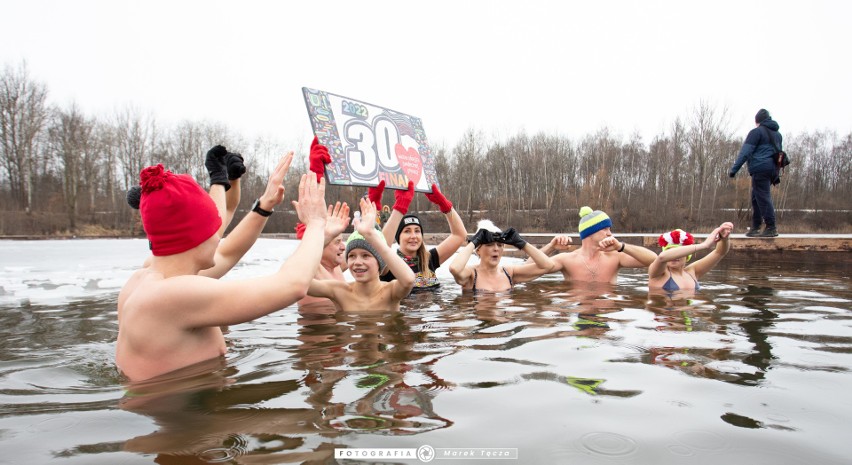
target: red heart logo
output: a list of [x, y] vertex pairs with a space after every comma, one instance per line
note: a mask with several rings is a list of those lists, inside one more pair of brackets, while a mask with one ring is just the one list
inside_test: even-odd
[[421, 176], [422, 168], [422, 162], [419, 152], [414, 148], [410, 148], [406, 149], [402, 144], [397, 143], [395, 146], [395, 152], [401, 168], [410, 181], [413, 181], [415, 186], [416, 186]]

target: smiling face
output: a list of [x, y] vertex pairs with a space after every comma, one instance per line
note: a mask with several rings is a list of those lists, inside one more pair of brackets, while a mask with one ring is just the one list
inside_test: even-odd
[[338, 266], [343, 264], [345, 259], [345, 243], [343, 240], [342, 235], [338, 235], [332, 242], [325, 246], [322, 256], [321, 263], [328, 268]]
[[503, 243], [493, 242], [491, 243], [482, 245], [475, 251], [480, 259], [481, 264], [490, 267], [497, 267], [504, 253]]
[[419, 225], [408, 225], [401, 230], [399, 237], [399, 247], [401, 252], [405, 255], [411, 256], [416, 254], [418, 250], [423, 243], [422, 231]]
[[376, 258], [367, 250], [359, 248], [355, 248], [350, 250], [346, 258], [349, 270], [356, 282], [367, 282], [373, 280], [377, 280], [379, 275], [378, 262]]

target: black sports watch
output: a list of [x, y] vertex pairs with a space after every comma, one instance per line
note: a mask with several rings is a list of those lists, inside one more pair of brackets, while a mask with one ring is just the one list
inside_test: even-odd
[[258, 197], [254, 203], [252, 207], [251, 211], [255, 212], [264, 217], [268, 217], [271, 216], [274, 211], [275, 210], [265, 210], [260, 207], [260, 201]]

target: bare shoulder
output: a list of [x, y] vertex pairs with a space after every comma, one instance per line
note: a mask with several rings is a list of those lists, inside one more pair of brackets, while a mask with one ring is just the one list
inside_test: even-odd
[[151, 313], [172, 312], [177, 306], [210, 288], [208, 283], [218, 281], [213, 279], [195, 275], [184, 275], [166, 278], [160, 273], [147, 268], [135, 272], [122, 289], [119, 296], [119, 312], [126, 308], [141, 309]]
[[581, 249], [577, 249], [569, 252], [562, 252], [555, 255], [551, 257], [552, 260], [557, 261], [564, 264], [573, 262], [580, 256], [577, 252]]

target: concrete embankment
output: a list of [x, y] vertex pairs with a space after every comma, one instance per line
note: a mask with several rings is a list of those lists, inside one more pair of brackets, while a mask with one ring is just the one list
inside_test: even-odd
[[[749, 238], [742, 234], [732, 234], [731, 239], [731, 250], [790, 252], [852, 252], [852, 234], [783, 234], [774, 238]], [[615, 235], [618, 239], [630, 244], [643, 246], [659, 253], [657, 241], [660, 233], [653, 234], [647, 233], [627, 233]], [[555, 234], [532, 233], [523, 235], [528, 241], [538, 246], [549, 243]], [[448, 236], [444, 233], [425, 234], [427, 244], [436, 245]], [[295, 239], [295, 234], [265, 234], [264, 237], [275, 238]], [[568, 250], [572, 250], [580, 245], [580, 240], [578, 234], [568, 234], [574, 243]], [[696, 242], [700, 242], [706, 238], [706, 234], [695, 234]]]

